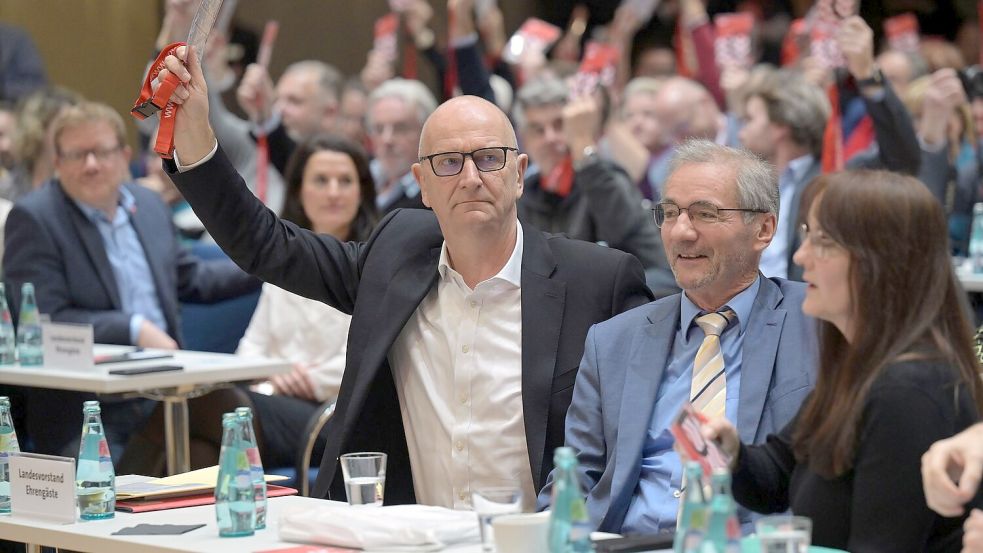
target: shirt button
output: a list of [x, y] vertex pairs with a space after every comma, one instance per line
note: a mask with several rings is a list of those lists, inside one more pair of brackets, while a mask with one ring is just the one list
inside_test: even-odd
[[462, 352], [464, 353], [468, 353], [470, 349], [468, 345], [464, 345], [462, 348]]
[[456, 442], [456, 449], [457, 447], [458, 451], [462, 451], [464, 449], [464, 445], [463, 442], [459, 441]]
[[467, 494], [463, 491], [459, 493], [459, 496], [460, 500], [464, 501], [466, 500]]
[[460, 398], [460, 402], [462, 405], [466, 405], [468, 401], [468, 400], [467, 396], [461, 396]]
[[478, 303], [477, 302], [472, 300], [471, 302], [470, 300], [470, 305], [472, 308], [476, 308], [478, 305]]
[[681, 491], [679, 490], [674, 490], [673, 492], [673, 496], [676, 498], [680, 498], [681, 496]]

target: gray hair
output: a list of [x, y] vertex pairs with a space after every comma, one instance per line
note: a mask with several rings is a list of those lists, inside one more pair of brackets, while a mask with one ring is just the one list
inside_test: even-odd
[[749, 91], [748, 98], [759, 97], [765, 105], [769, 120], [774, 123], [788, 127], [793, 141], [801, 146], [806, 147], [815, 157], [821, 155], [824, 131], [831, 109], [828, 98], [821, 88], [808, 82], [798, 73], [780, 70], [774, 79], [764, 79], [759, 88]]
[[323, 98], [329, 100], [336, 102], [340, 99], [341, 91], [344, 80], [342, 73], [337, 69], [331, 65], [321, 61], [315, 60], [302, 60], [291, 64], [284, 70], [284, 75], [295, 72], [302, 73], [311, 73], [315, 75], [320, 90]]
[[371, 108], [376, 102], [386, 98], [397, 98], [416, 110], [419, 122], [422, 126], [437, 107], [437, 102], [430, 90], [419, 81], [400, 78], [394, 78], [386, 81], [373, 90], [368, 99], [367, 125], [372, 127]]
[[[778, 179], [774, 166], [747, 150], [728, 147], [703, 139], [694, 139], [685, 142], [677, 147], [671, 162], [667, 182], [676, 171], [687, 164], [708, 163], [724, 165], [734, 168], [736, 175], [737, 199], [739, 208], [761, 210], [771, 213], [778, 217], [780, 203]], [[744, 223], [750, 223], [756, 213], [744, 212]]]
[[513, 112], [513, 118], [519, 128], [523, 128], [525, 124], [524, 113], [526, 109], [547, 106], [566, 104], [569, 99], [569, 90], [564, 81], [557, 77], [550, 75], [543, 75], [526, 83], [518, 91]]

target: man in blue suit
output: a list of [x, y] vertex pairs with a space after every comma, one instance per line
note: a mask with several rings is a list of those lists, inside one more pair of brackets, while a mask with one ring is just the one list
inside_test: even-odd
[[[594, 326], [590, 329], [566, 422], [565, 441], [578, 452], [581, 482], [587, 487], [587, 506], [593, 524], [603, 531], [626, 533], [653, 533], [674, 530], [682, 483], [682, 467], [668, 426], [687, 400], [709, 416], [723, 415], [737, 424], [742, 441], [758, 443], [784, 426], [794, 415], [815, 382], [816, 342], [814, 322], [800, 312], [805, 285], [760, 275], [758, 259], [775, 234], [779, 197], [774, 169], [751, 154], [704, 141], [689, 141], [679, 148], [655, 214], [673, 273], [683, 292], [634, 309]], [[712, 367], [701, 350], [706, 336], [698, 321], [706, 313], [720, 313], [723, 326], [714, 354], [722, 359], [707, 383], [693, 377]], [[552, 477], [540, 496], [540, 505], [548, 503]], [[716, 389], [709, 405], [704, 391]], [[748, 522], [749, 513], [742, 512], [742, 522]]]
[[[203, 262], [179, 245], [169, 210], [156, 193], [127, 181], [129, 149], [126, 145], [122, 117], [108, 106], [85, 102], [61, 113], [52, 124], [56, 167], [59, 176], [17, 202], [7, 218], [3, 261], [4, 275], [13, 308], [18, 307], [21, 284], [34, 282], [39, 310], [56, 322], [92, 324], [95, 342], [176, 350], [180, 342], [179, 300], [206, 303], [238, 295], [257, 288], [260, 283], [226, 260]], [[30, 387], [25, 406], [27, 431], [37, 452], [70, 455], [77, 453], [82, 404], [94, 395]], [[103, 398], [103, 417], [113, 455], [118, 462], [130, 430], [140, 425], [154, 404], [148, 400], [124, 400]]]

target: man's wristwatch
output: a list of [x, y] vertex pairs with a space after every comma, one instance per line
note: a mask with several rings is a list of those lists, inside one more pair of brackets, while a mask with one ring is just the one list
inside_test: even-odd
[[870, 77], [856, 80], [856, 83], [859, 88], [876, 87], [884, 86], [884, 78], [883, 74], [879, 68], [875, 66]]

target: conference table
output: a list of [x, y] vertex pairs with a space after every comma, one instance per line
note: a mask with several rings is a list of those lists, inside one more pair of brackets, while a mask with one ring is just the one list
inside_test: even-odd
[[[57, 389], [100, 394], [119, 394], [140, 396], [164, 402], [167, 471], [169, 475], [190, 471], [187, 400], [232, 382], [253, 380], [289, 372], [292, 367], [287, 361], [257, 357], [245, 357], [228, 354], [188, 351], [143, 350], [171, 355], [162, 359], [151, 359], [100, 364], [90, 369], [50, 366], [27, 366], [13, 365], [0, 367], [0, 383], [9, 385]], [[150, 367], [161, 365], [178, 365], [183, 369], [124, 376], [108, 374], [110, 370]], [[135, 350], [129, 346], [95, 345], [95, 356], [112, 355]]]
[[[59, 524], [7, 515], [0, 517], [0, 539], [28, 543], [28, 553], [39, 552], [41, 545], [83, 552], [116, 553], [130, 553], [137, 550], [143, 553], [224, 553], [261, 552], [294, 548], [301, 544], [281, 541], [278, 536], [279, 514], [289, 507], [314, 508], [325, 500], [296, 496], [269, 498], [268, 505], [268, 526], [253, 536], [232, 538], [219, 538], [214, 505], [209, 505], [136, 514], [119, 512], [111, 519], [96, 521], [81, 521], [71, 524]], [[167, 535], [113, 536], [113, 532], [140, 524], [203, 524], [204, 527], [179, 535]], [[449, 553], [481, 553], [480, 543], [451, 546], [445, 549]]]
[[978, 293], [983, 292], [983, 273], [975, 273], [967, 270], [959, 269], [956, 273], [959, 280], [966, 292]]

